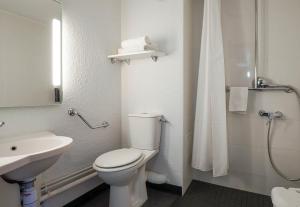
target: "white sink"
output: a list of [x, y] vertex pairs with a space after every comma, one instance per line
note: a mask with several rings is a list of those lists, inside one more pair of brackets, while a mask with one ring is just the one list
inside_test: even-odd
[[52, 133], [48, 132], [44, 132], [36, 134], [29, 135], [7, 139], [0, 141], [0, 174], [5, 180], [16, 181], [26, 181], [27, 179], [31, 179], [35, 177], [53, 165], [58, 159], [68, 148], [73, 141], [73, 139], [68, 137], [57, 136]]

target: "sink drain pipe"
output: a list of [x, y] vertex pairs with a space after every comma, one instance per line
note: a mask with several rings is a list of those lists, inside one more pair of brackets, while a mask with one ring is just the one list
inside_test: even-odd
[[35, 179], [33, 179], [26, 181], [22, 182], [18, 182], [18, 183], [20, 187], [20, 191], [21, 203], [22, 207], [38, 207], [40, 206], [39, 203], [36, 189], [35, 188], [35, 184], [34, 186]]

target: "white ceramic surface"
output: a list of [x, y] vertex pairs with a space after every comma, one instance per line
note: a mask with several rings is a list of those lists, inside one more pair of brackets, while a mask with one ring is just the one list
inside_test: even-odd
[[143, 150], [135, 149], [140, 151], [143, 155], [142, 159], [141, 159], [134, 163], [135, 165], [128, 168], [120, 167], [116, 169], [112, 168], [110, 172], [106, 169], [100, 168], [94, 164], [94, 168], [98, 173], [98, 174], [106, 183], [110, 185], [110, 207], [138, 207], [142, 206], [147, 199], [147, 192], [145, 183], [147, 178], [146, 174], [145, 167], [148, 161], [154, 157], [158, 152], [158, 150]]
[[4, 178], [10, 180], [19, 181], [23, 181], [27, 179], [32, 178], [36, 176], [50, 167], [56, 162], [60, 155], [64, 153], [73, 141], [74, 140], [68, 137], [58, 136], [48, 132], [44, 132], [36, 134], [29, 135], [7, 139], [0, 142], [0, 175]]

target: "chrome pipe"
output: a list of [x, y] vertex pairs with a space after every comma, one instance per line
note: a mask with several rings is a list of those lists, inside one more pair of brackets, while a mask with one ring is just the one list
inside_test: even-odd
[[57, 179], [53, 180], [52, 180], [41, 186], [42, 191], [44, 191], [44, 189], [51, 188], [54, 186], [60, 185], [69, 181], [70, 180], [74, 179], [74, 177], [80, 177], [82, 175], [89, 174], [95, 171], [92, 166], [90, 166], [85, 168], [84, 168], [69, 174], [61, 177]]
[[254, 68], [254, 88], [258, 88], [258, 57], [259, 59], [258, 54], [258, 28], [259, 30], [258, 25], [258, 0], [255, 0], [255, 53], [254, 57], [255, 55]]

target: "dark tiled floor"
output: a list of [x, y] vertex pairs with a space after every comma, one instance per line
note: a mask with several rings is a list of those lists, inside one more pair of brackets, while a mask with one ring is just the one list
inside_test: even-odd
[[[170, 193], [150, 188], [148, 188], [148, 192], [149, 198], [147, 202], [142, 207], [272, 207], [270, 197], [262, 195], [247, 192], [224, 187], [201, 182], [193, 181], [185, 196], [181, 197], [175, 194]], [[72, 207], [109, 207], [109, 190], [105, 190], [95, 196], [90, 198], [89, 200], [78, 205], [72, 205]]]
[[177, 200], [172, 206], [173, 207], [233, 207], [272, 207], [272, 205], [270, 197], [258, 194], [247, 192], [229, 188], [224, 187], [210, 184], [196, 181], [193, 181], [185, 196]]

